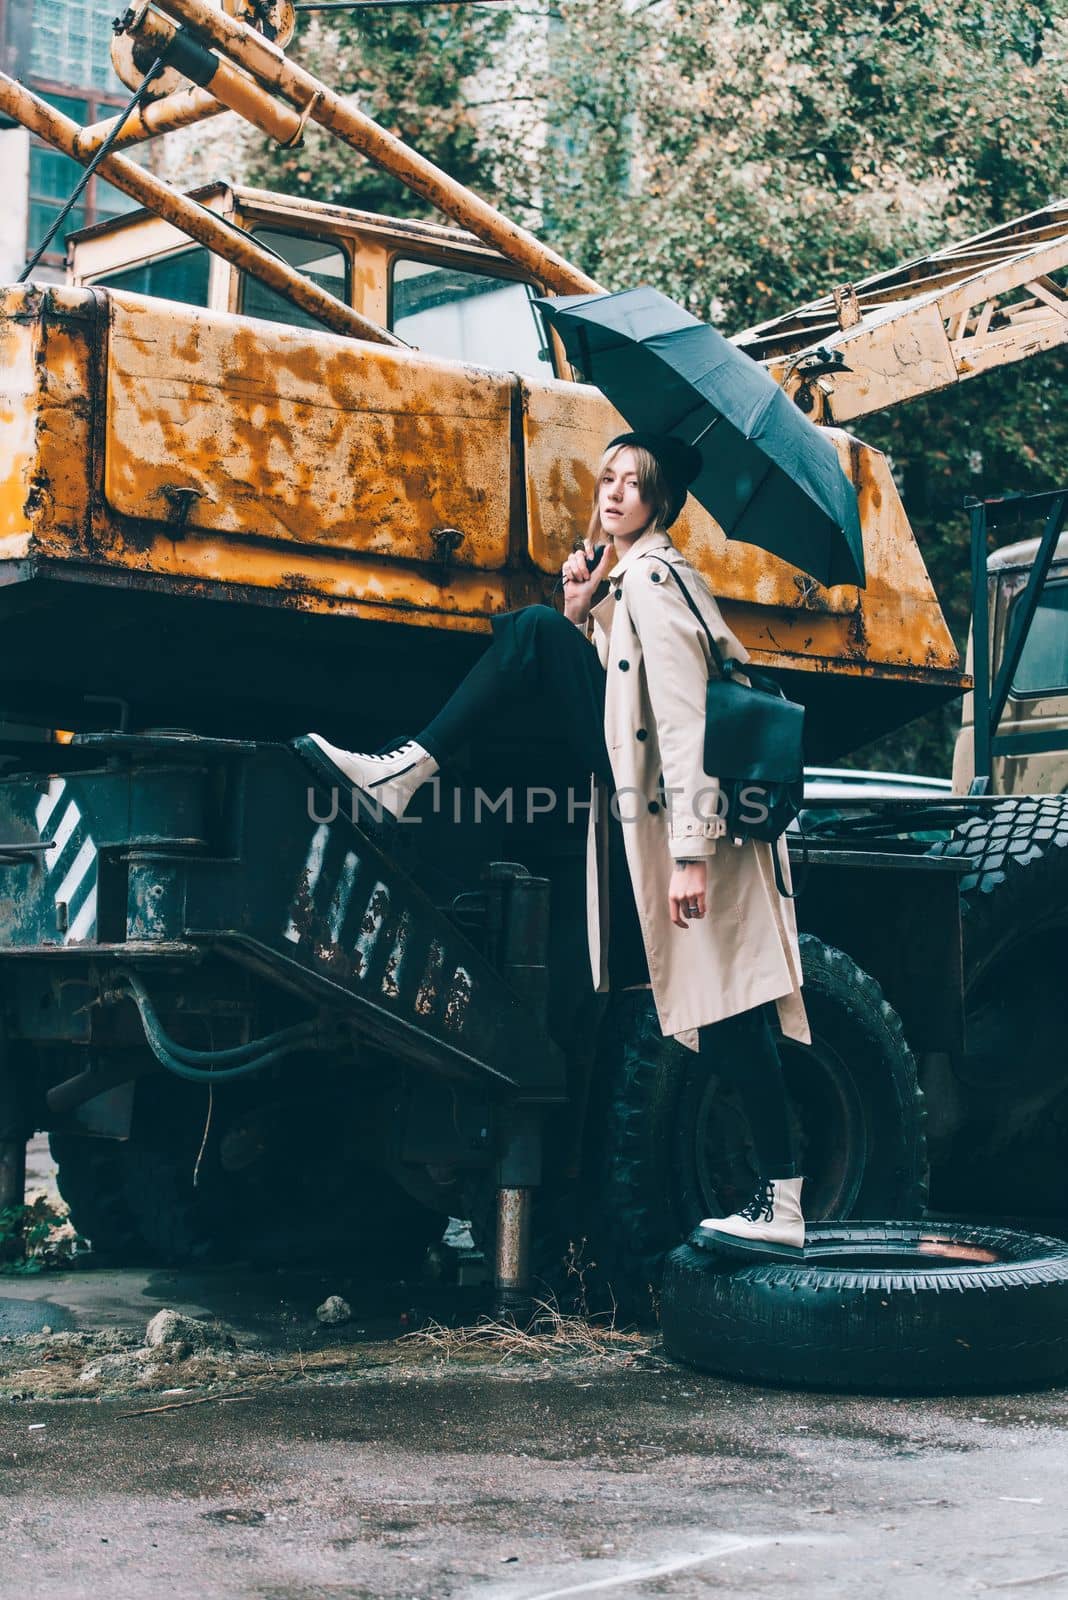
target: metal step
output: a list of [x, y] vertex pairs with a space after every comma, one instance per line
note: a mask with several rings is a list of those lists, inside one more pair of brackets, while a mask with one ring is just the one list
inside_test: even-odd
[[[531, 1102], [564, 1098], [564, 1057], [546, 1032], [530, 979], [545, 955], [505, 948], [496, 967], [449, 914], [435, 906], [382, 845], [346, 815], [346, 797], [329, 793], [294, 752], [284, 746], [171, 735], [86, 735], [64, 749], [61, 774], [30, 770], [0, 779], [0, 842], [12, 848], [0, 861], [0, 959], [31, 956], [115, 968], [174, 960], [181, 949], [232, 960], [332, 1011], [362, 1040], [431, 1072], [495, 1083], [505, 1093]], [[546, 885], [517, 868], [489, 886], [487, 896], [525, 896], [511, 927], [536, 929]]]

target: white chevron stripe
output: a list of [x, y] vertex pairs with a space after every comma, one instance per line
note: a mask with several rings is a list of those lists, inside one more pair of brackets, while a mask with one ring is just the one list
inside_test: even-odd
[[361, 960], [360, 973], [364, 973], [374, 952], [390, 903], [389, 891], [383, 883], [376, 882], [363, 915], [360, 934], [356, 942], [356, 952]]
[[55, 894], [56, 903], [65, 902], [69, 905], [82, 881], [91, 868], [96, 857], [96, 850], [92, 839], [86, 838]]
[[97, 889], [94, 885], [73, 923], [68, 930], [64, 938], [64, 944], [79, 942], [88, 938], [95, 929], [97, 906]]
[[328, 914], [328, 922], [332, 944], [338, 944], [352, 892], [359, 861], [357, 856], [352, 852], [347, 852]]
[[41, 796], [35, 809], [35, 816], [38, 833], [43, 833], [54, 811], [65, 791], [65, 781], [59, 778], [52, 778], [49, 783], [47, 793]]
[[61, 820], [54, 836], [52, 847], [43, 854], [47, 872], [51, 873], [55, 868], [64, 849], [81, 819], [81, 814], [75, 802], [71, 801]]
[[[323, 869], [326, 848], [330, 833], [329, 825], [325, 823], [317, 828], [310, 845], [303, 872], [302, 897], [305, 892], [308, 900], [313, 901], [316, 888]], [[300, 943], [301, 932], [292, 916], [283, 936], [292, 943]]]

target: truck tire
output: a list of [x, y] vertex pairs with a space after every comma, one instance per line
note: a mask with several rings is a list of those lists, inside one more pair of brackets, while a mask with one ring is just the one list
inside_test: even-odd
[[50, 1148], [57, 1165], [57, 1184], [78, 1233], [89, 1241], [95, 1251], [115, 1262], [130, 1264], [155, 1263], [184, 1264], [233, 1254], [233, 1231], [227, 1223], [220, 1227], [220, 1211], [191, 1183], [191, 1164], [173, 1150], [151, 1147], [134, 1140], [119, 1141], [66, 1133], [50, 1135]]
[[91, 1243], [94, 1251], [119, 1263], [145, 1258], [145, 1245], [123, 1191], [121, 1144], [114, 1140], [55, 1133], [48, 1138], [51, 1154], [57, 1166], [57, 1187], [69, 1210], [72, 1224], [78, 1233]]
[[[728, 1214], [751, 1196], [755, 1173], [747, 1127], [735, 1092], [726, 1092], [695, 1053], [662, 1036], [649, 991], [632, 991], [615, 997], [606, 1035], [603, 1066], [608, 1090], [589, 1235], [601, 1277], [630, 1314], [649, 1313], [665, 1256], [704, 1216]], [[900, 1021], [874, 980], [843, 953], [805, 934], [800, 939], [812, 1046], [783, 1041], [783, 1063], [806, 1184], [803, 1203], [807, 1218], [923, 1214], [927, 1190], [925, 1115], [914, 1062]]]
[[227, 1174], [206, 1154], [199, 1187], [191, 1183], [197, 1140], [188, 1150], [135, 1138], [123, 1142], [56, 1133], [49, 1140], [58, 1168], [57, 1182], [76, 1229], [101, 1254], [116, 1262], [184, 1265], [241, 1258], [266, 1266], [328, 1258], [335, 1264], [393, 1280], [416, 1274], [430, 1245], [440, 1241], [448, 1219], [423, 1207], [384, 1173], [365, 1168], [344, 1174], [345, 1184], [331, 1189], [320, 1174], [275, 1171], [273, 1183], [246, 1184], [241, 1174]]
[[884, 1222], [848, 1226], [829, 1224], [809, 1228], [803, 1264], [744, 1264], [688, 1243], [672, 1252], [666, 1263], [661, 1296], [662, 1337], [667, 1354], [701, 1370], [752, 1381], [834, 1390], [932, 1393], [1013, 1389], [1053, 1383], [1068, 1374], [1068, 1243], [1035, 1235], [983, 1227]]
[[960, 825], [949, 839], [932, 845], [930, 853], [964, 859], [968, 867], [961, 880], [966, 1028], [966, 1052], [953, 1066], [961, 1090], [956, 1132], [939, 1155], [937, 1204], [943, 1209], [1014, 1215], [1054, 1216], [1068, 1209], [1065, 1157], [1068, 1152], [1068, 1079], [1063, 1066], [1063, 1042], [1068, 1025], [1068, 1002], [1062, 978], [1068, 964], [1068, 795], [1010, 798]]

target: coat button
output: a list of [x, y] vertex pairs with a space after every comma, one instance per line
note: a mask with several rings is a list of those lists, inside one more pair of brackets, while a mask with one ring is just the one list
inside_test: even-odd
[[661, 808], [657, 801], [650, 801], [648, 804], [648, 810], [650, 814], [657, 814]]
[[653, 572], [651, 575], [651, 581], [654, 583], [659, 583], [661, 580], [661, 574], [657, 572]]
[[622, 598], [622, 592], [621, 587], [617, 587], [614, 591], [614, 599], [617, 601]]
[[629, 662], [626, 660], [620, 660], [618, 664], [619, 670], [624, 671], [629, 670]]
[[638, 741], [645, 741], [648, 736], [647, 730], [640, 728], [636, 732], [636, 737]]

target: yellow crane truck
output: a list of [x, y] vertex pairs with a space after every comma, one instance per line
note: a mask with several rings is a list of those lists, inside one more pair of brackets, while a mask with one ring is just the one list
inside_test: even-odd
[[[134, 90], [164, 61], [126, 120], [83, 130], [1, 75], [1, 108], [129, 192], [145, 209], [74, 236], [67, 283], [0, 290], [0, 712], [8, 726], [0, 758], [0, 1204], [19, 1201], [27, 1133], [48, 1128], [75, 1223], [103, 1250], [165, 1257], [339, 1243], [373, 1266], [405, 1271], [453, 1216], [471, 1217], [505, 1299], [552, 1270], [581, 1238], [622, 1301], [640, 1310], [666, 1251], [703, 1215], [730, 1209], [751, 1179], [748, 1130], [735, 1099], [705, 1063], [661, 1036], [648, 993], [592, 994], [585, 948], [582, 820], [564, 800], [575, 776], [549, 722], [495, 729], [489, 750], [426, 791], [409, 827], [346, 815], [287, 745], [311, 726], [341, 744], [368, 748], [424, 721], [483, 648], [495, 614], [547, 599], [588, 512], [594, 461], [620, 419], [573, 371], [531, 306], [535, 294], [596, 289], [590, 279], [391, 137], [285, 57], [285, 7], [213, 9], [202, 0], [161, 0], [128, 11], [117, 60]], [[927, 1201], [926, 1086], [942, 1205], [988, 1160], [1007, 1175], [985, 1191], [1005, 1208], [1056, 1210], [1063, 1178], [1065, 1075], [1057, 1048], [1068, 811], [1063, 795], [997, 797], [982, 780], [935, 804], [873, 805], [815, 828], [800, 915], [812, 1046], [785, 1046], [812, 1217], [916, 1215]], [[885, 459], [842, 424], [1065, 340], [1068, 207], [1062, 204], [858, 284], [737, 339], [832, 436], [859, 495], [868, 587], [825, 589], [765, 552], [733, 543], [692, 503], [674, 532], [754, 658], [807, 706], [808, 759], [825, 764], [970, 688]], [[118, 151], [229, 106], [290, 143], [311, 117], [403, 178], [450, 221], [404, 221], [222, 183], [182, 197]], [[1064, 515], [1064, 496], [1047, 498], [1042, 561]], [[1036, 1192], [1041, 1155], [1056, 1148], [1062, 1164]]]

